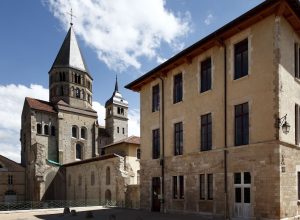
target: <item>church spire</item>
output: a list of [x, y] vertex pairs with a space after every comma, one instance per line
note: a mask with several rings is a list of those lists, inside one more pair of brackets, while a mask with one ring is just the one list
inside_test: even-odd
[[119, 92], [118, 87], [118, 83], [117, 74], [116, 77], [115, 88], [114, 92]]

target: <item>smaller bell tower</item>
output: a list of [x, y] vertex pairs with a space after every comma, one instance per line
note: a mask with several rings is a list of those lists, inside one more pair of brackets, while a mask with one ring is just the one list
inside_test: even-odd
[[118, 141], [128, 137], [128, 102], [124, 99], [119, 91], [118, 85], [117, 76], [116, 77], [115, 88], [111, 98], [107, 101], [105, 105], [106, 111], [106, 116], [105, 121], [107, 133], [110, 135], [109, 140], [107, 144], [110, 144]]

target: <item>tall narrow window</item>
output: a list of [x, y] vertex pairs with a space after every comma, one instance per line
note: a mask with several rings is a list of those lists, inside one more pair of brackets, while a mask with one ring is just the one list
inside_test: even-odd
[[152, 158], [154, 159], [158, 159], [160, 156], [160, 140], [159, 129], [156, 129], [152, 131], [152, 147], [153, 149], [152, 154]]
[[213, 149], [212, 148], [212, 124], [211, 113], [204, 115], [201, 116], [201, 151], [205, 151]]
[[235, 108], [235, 146], [244, 145], [248, 144], [249, 142], [249, 120], [248, 103], [243, 103], [245, 104], [236, 105]]
[[206, 60], [201, 62], [201, 85], [200, 92], [204, 92], [210, 90], [211, 88], [211, 58], [206, 59]]
[[152, 87], [152, 112], [160, 111], [159, 110], [159, 106], [160, 102], [159, 95], [160, 97], [159, 90], [159, 84], [158, 84]]
[[140, 159], [141, 155], [141, 150], [139, 149], [137, 149], [137, 159]]
[[298, 200], [300, 200], [300, 172], [297, 172], [297, 182], [298, 196]]
[[174, 125], [174, 155], [182, 155], [183, 153], [183, 126], [182, 122], [180, 122], [175, 124]]
[[45, 135], [49, 135], [49, 126], [48, 125], [44, 125], [44, 133]]
[[86, 128], [82, 127], [81, 130], [81, 137], [82, 139], [86, 139]]
[[106, 170], [106, 185], [110, 185], [110, 174], [111, 176], [110, 171], [110, 167], [107, 167]]
[[173, 199], [184, 199], [184, 176], [173, 176]]
[[183, 93], [182, 73], [180, 73], [174, 76], [173, 98], [173, 103], [176, 103], [182, 101]]
[[75, 92], [75, 96], [76, 98], [80, 98], [80, 89], [78, 88], [76, 88]]
[[54, 136], [56, 135], [56, 130], [55, 126], [51, 126], [51, 135]]
[[248, 39], [246, 39], [238, 43], [234, 46], [234, 79], [238, 79], [244, 76], [248, 75]]
[[12, 175], [8, 175], [8, 185], [13, 185], [13, 176]]
[[300, 106], [297, 104], [295, 104], [295, 144], [298, 145], [300, 141]]
[[119, 127], [117, 127], [117, 133], [119, 133]]
[[80, 144], [76, 144], [76, 159], [82, 160], [82, 146]]
[[42, 134], [42, 125], [39, 123], [37, 123], [37, 134]]
[[200, 184], [200, 198], [201, 200], [205, 200], [205, 174], [200, 174], [199, 180]]
[[77, 135], [78, 131], [77, 133], [77, 128], [78, 127], [74, 126], [72, 128], [72, 136], [73, 138], [77, 138], [78, 136]]
[[212, 200], [213, 198], [213, 174], [207, 174], [207, 198], [208, 200]]
[[300, 77], [300, 47], [298, 43], [295, 43], [294, 46], [294, 59], [295, 73], [295, 77], [299, 79]]
[[122, 128], [122, 134], [125, 134], [125, 128]]

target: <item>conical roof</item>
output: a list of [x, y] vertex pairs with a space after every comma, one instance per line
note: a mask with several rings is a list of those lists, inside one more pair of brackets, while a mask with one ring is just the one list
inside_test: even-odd
[[116, 77], [115, 88], [113, 93], [110, 99], [106, 101], [105, 106], [105, 107], [109, 106], [107, 105], [116, 104], [124, 106], [127, 106], [128, 104], [128, 102], [123, 98], [121, 93], [120, 93], [118, 88], [118, 84], [117, 75]]
[[71, 26], [66, 36], [60, 49], [52, 66], [51, 69], [55, 67], [71, 67], [88, 73], [88, 70], [83, 57], [79, 46], [74, 32], [72, 26]]

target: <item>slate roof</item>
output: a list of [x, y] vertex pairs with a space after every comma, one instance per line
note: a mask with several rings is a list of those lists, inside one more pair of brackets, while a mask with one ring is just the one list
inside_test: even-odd
[[25, 99], [27, 102], [30, 108], [33, 109], [37, 110], [44, 111], [52, 113], [57, 113], [57, 112], [54, 107], [51, 103], [43, 100], [35, 99], [28, 97], [25, 98]]
[[69, 67], [83, 71], [89, 74], [87, 66], [85, 62], [79, 46], [73, 29], [72, 26], [71, 26], [63, 42], [54, 62], [51, 68], [51, 69], [55, 67]]

